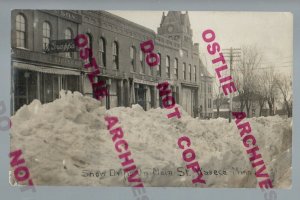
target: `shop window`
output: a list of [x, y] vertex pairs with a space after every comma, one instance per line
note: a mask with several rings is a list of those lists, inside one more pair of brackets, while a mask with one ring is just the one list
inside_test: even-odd
[[119, 106], [119, 101], [118, 96], [119, 96], [118, 94], [120, 90], [119, 89], [119, 85], [117, 80], [113, 80], [112, 79], [111, 84], [109, 88], [110, 104], [109, 108], [111, 108]]
[[99, 40], [99, 54], [100, 66], [105, 67], [106, 65], [106, 44], [105, 39], [101, 37]]
[[212, 100], [210, 99], [208, 99], [208, 108], [211, 108], [212, 104]]
[[14, 72], [14, 86], [15, 92], [14, 90], [15, 107], [15, 111], [16, 111], [25, 104], [29, 104], [35, 99], [37, 99], [37, 72], [26, 70], [15, 69]]
[[43, 25], [43, 49], [46, 50], [44, 49], [48, 48], [49, 42], [50, 44], [51, 32], [51, 27], [49, 23], [48, 22], [44, 22]]
[[18, 14], [16, 17], [16, 46], [19, 47], [26, 48], [27, 43], [26, 40], [26, 21], [25, 17], [21, 14]]
[[113, 43], [113, 65], [114, 69], [119, 69], [119, 47], [117, 42], [115, 40]]

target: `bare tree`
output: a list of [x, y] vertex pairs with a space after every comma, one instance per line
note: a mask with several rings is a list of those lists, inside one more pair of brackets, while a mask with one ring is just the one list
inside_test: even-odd
[[214, 95], [214, 101], [216, 106], [217, 112], [217, 119], [220, 115], [220, 108], [225, 98], [225, 97], [222, 90], [221, 91], [221, 86], [219, 82], [217, 81], [214, 83], [216, 84], [214, 90], [215, 90]]
[[265, 83], [265, 73], [263, 72], [261, 73], [257, 73], [257, 82], [258, 86], [256, 87], [256, 91], [255, 91], [257, 99], [258, 99], [259, 107], [259, 116], [263, 116], [262, 115], [263, 108], [266, 102], [267, 102], [268, 96], [267, 97], [268, 92], [268, 88], [266, 84]]
[[263, 73], [264, 79], [264, 87], [266, 87], [266, 96], [269, 109], [269, 115], [272, 116], [274, 115], [275, 111], [275, 99], [277, 95], [276, 78], [276, 76], [274, 72], [274, 67], [270, 66], [269, 65], [269, 70], [267, 70]]
[[275, 83], [276, 81], [276, 86], [277, 86], [281, 94], [282, 94], [285, 107], [288, 117], [292, 117], [292, 106], [293, 102], [292, 87], [292, 78], [286, 75], [281, 75], [277, 77]]
[[260, 66], [261, 64], [262, 56], [259, 52], [256, 47], [252, 46], [246, 46], [242, 48], [242, 56], [240, 62], [240, 64], [236, 67], [239, 69], [235, 70], [235, 74], [234, 77], [239, 96], [240, 106], [241, 111], [243, 111], [245, 107], [246, 108], [247, 116], [250, 117], [250, 109], [252, 104], [253, 98], [254, 93], [255, 95], [257, 84], [257, 75], [256, 77], [257, 70]]

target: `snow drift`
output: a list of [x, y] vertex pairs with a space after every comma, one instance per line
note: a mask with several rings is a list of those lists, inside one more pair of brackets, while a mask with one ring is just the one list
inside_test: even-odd
[[[34, 100], [30, 105], [21, 107], [12, 118], [11, 143], [11, 150], [22, 149], [24, 158], [31, 174], [32, 179], [35, 185], [111, 186], [127, 186], [126, 175], [119, 173], [121, 168], [120, 161], [115, 151], [114, 146], [104, 120], [104, 115], [113, 115], [118, 117], [124, 133], [124, 137], [128, 142], [136, 164], [140, 169], [140, 174], [145, 186], [166, 186], [193, 187], [198, 185], [191, 184], [193, 173], [187, 174], [184, 170], [185, 164], [181, 157], [182, 151], [177, 146], [177, 141], [180, 136], [186, 135], [190, 138], [198, 160], [203, 170], [208, 172], [203, 174], [207, 184], [200, 187], [257, 187], [257, 180], [246, 153], [237, 129], [234, 123], [229, 124], [226, 119], [199, 120], [191, 117], [180, 107], [182, 119], [169, 119], [165, 116], [169, 111], [159, 108], [145, 111], [138, 105], [133, 105], [132, 108], [119, 107], [107, 110], [96, 100], [77, 93], [67, 93], [61, 92], [61, 98], [51, 103], [42, 105], [38, 100]], [[252, 131], [256, 139], [267, 168], [273, 182], [273, 186], [277, 188], [291, 188], [291, 165], [292, 123], [291, 119], [284, 119], [278, 116], [249, 119], [252, 127]], [[214, 170], [227, 172], [222, 174], [214, 174]], [[13, 176], [10, 181], [14, 183]]]

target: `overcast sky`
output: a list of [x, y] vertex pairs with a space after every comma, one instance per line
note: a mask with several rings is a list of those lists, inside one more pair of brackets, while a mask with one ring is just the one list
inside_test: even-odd
[[[264, 67], [272, 65], [276, 67], [276, 71], [290, 73], [292, 69], [293, 53], [293, 21], [292, 14], [288, 13], [270, 12], [266, 13], [262, 12], [200, 12], [188, 11], [193, 33], [193, 41], [200, 44], [200, 51], [201, 57], [205, 65], [205, 56], [207, 59], [208, 70], [214, 75], [212, 66], [210, 64], [211, 56], [207, 54], [205, 44], [201, 37], [202, 32], [208, 28], [213, 29], [216, 34], [216, 39], [220, 44], [223, 49], [232, 47], [235, 48], [239, 48], [245, 45], [255, 45], [263, 55], [263, 63]], [[160, 24], [163, 11], [108, 11], [110, 12], [124, 18], [149, 28], [157, 32], [157, 28]], [[164, 14], [168, 14], [166, 10]]]

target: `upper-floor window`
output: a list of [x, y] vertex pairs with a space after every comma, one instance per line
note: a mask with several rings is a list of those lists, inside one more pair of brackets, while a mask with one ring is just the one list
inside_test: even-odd
[[136, 70], [136, 48], [133, 46], [130, 47], [130, 52], [131, 66], [131, 70], [135, 72]]
[[51, 27], [49, 23], [48, 22], [44, 22], [43, 25], [43, 49], [45, 50], [48, 46], [50, 42], [51, 34]]
[[119, 69], [119, 46], [117, 42], [115, 40], [113, 43], [113, 65], [115, 69]]
[[183, 77], [185, 81], [186, 79], [186, 63], [183, 63]]
[[161, 55], [162, 54], [158, 53], [159, 59], [159, 64], [157, 66], [157, 76], [161, 76]]
[[178, 60], [176, 57], [174, 60], [174, 75], [177, 80], [178, 78]]
[[208, 85], [208, 93], [211, 93], [212, 91], [211, 85]]
[[140, 56], [140, 61], [141, 71], [139, 72], [144, 73], [145, 73], [145, 55], [142, 51], [141, 49], [139, 54]]
[[168, 56], [166, 56], [166, 74], [169, 79], [170, 77], [170, 57]]
[[194, 79], [195, 83], [197, 81], [196, 77], [197, 79], [196, 69], [196, 65], [194, 65], [193, 69]]
[[191, 82], [192, 79], [192, 75], [191, 64], [189, 64], [189, 69], [188, 67], [189, 71], [189, 76]]
[[21, 14], [18, 14], [16, 17], [16, 45], [17, 47], [21, 47], [26, 48], [26, 21], [25, 17]]
[[101, 37], [99, 40], [99, 59], [100, 63], [99, 61], [100, 66], [105, 67], [106, 65], [106, 44], [105, 39]]
[[[71, 29], [69, 28], [68, 27], [65, 31], [64, 35], [65, 37], [65, 39], [72, 39], [73, 38], [73, 34]], [[65, 55], [68, 59], [69, 58], [73, 57], [73, 54], [70, 52], [66, 52]]]

